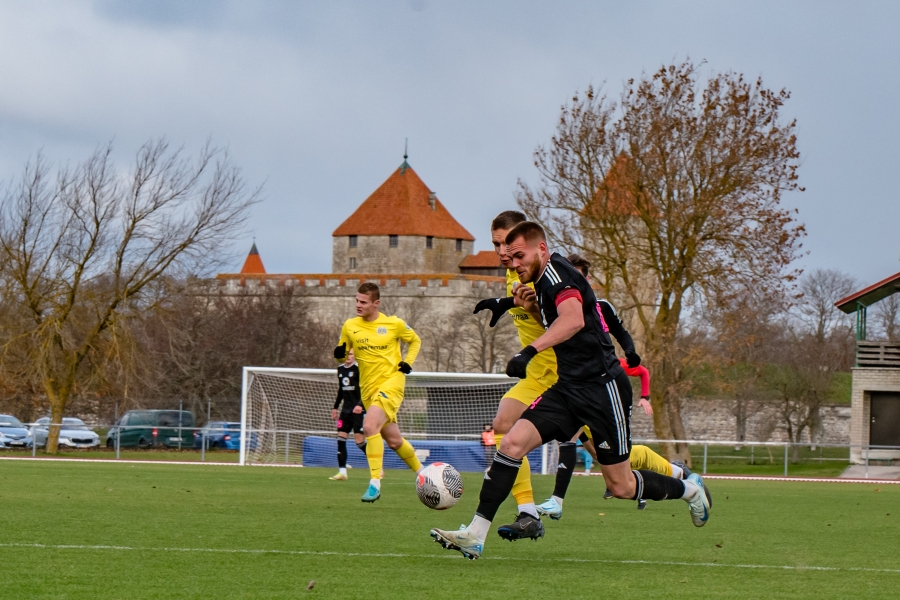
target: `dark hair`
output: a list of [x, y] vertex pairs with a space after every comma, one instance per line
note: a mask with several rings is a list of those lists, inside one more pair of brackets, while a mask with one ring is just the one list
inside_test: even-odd
[[568, 255], [567, 260], [585, 276], [587, 277], [588, 275], [591, 264], [590, 262], [578, 253], [573, 253]]
[[527, 221], [526, 217], [522, 212], [511, 210], [500, 213], [494, 218], [491, 224], [491, 231], [500, 229], [503, 230], [510, 230], [520, 223]]
[[546, 243], [546, 235], [544, 229], [536, 223], [528, 221], [524, 221], [515, 226], [507, 235], [505, 241], [508, 246], [510, 244], [520, 237], [524, 238], [529, 245], [533, 245], [542, 241]]
[[378, 285], [374, 283], [370, 282], [364, 282], [358, 288], [357, 292], [361, 294], [365, 294], [369, 296], [371, 301], [376, 301], [380, 299], [380, 290]]

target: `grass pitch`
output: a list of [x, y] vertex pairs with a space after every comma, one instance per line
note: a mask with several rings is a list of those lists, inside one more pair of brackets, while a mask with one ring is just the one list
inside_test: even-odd
[[[328, 482], [332, 470], [40, 461], [0, 461], [0, 558], [3, 598], [368, 598], [554, 598], [603, 596], [613, 598], [895, 598], [900, 592], [900, 489], [899, 485], [710, 481], [715, 506], [708, 526], [695, 530], [682, 501], [651, 503], [646, 511], [636, 511], [632, 502], [601, 500], [602, 478], [574, 478], [561, 522], [546, 522], [547, 536], [539, 541], [504, 542], [492, 530], [482, 560], [471, 562], [442, 549], [427, 536], [430, 527], [452, 528], [471, 519], [482, 477], [465, 473], [466, 491], [459, 505], [444, 513], [428, 510], [416, 498], [410, 472], [389, 471], [383, 483], [383, 498], [371, 506], [359, 501], [366, 484], [366, 473], [353, 469], [350, 482]], [[535, 477], [536, 496], [541, 502], [552, 491], [551, 477]], [[498, 514], [498, 524], [512, 517], [515, 507], [508, 501]]]

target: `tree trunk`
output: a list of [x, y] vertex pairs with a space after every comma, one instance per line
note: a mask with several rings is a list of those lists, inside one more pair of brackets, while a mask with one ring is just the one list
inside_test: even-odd
[[46, 454], [58, 454], [58, 440], [60, 431], [60, 427], [65, 411], [66, 404], [68, 399], [68, 393], [58, 391], [50, 396], [51, 409], [50, 424], [45, 449]]

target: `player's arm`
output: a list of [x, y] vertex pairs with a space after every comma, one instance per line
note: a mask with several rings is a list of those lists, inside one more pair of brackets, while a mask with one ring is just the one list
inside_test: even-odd
[[347, 357], [348, 348], [353, 346], [347, 333], [347, 326], [345, 322], [341, 330], [341, 334], [338, 343], [334, 350], [334, 358], [339, 361], [343, 361]]
[[476, 314], [484, 310], [491, 310], [492, 316], [488, 326], [494, 327], [501, 316], [516, 305], [512, 296], [508, 296], [503, 298], [494, 298], [484, 299], [478, 302], [472, 314]]
[[506, 371], [508, 376], [513, 377], [526, 378], [527, 363], [541, 351], [567, 341], [584, 327], [584, 316], [582, 310], [582, 298], [578, 290], [568, 288], [560, 290], [556, 297], [557, 309], [558, 316], [546, 331], [528, 346], [524, 348], [509, 361]]
[[405, 322], [400, 321], [401, 332], [399, 338], [408, 345], [407, 353], [405, 359], [401, 361], [399, 370], [407, 374], [411, 371], [411, 367], [417, 357], [421, 347], [421, 340], [417, 334]]
[[337, 410], [340, 406], [343, 399], [343, 389], [341, 384], [339, 380], [337, 395], [333, 408], [333, 410]]
[[620, 319], [613, 306], [606, 300], [599, 300], [598, 307], [604, 320], [612, 335], [620, 345], [625, 354], [628, 366], [632, 368], [637, 367], [641, 361], [640, 356], [636, 353], [633, 339]]
[[536, 323], [543, 325], [543, 324], [534, 289], [528, 286], [518, 286], [514, 292], [513, 298], [515, 305], [527, 311]]

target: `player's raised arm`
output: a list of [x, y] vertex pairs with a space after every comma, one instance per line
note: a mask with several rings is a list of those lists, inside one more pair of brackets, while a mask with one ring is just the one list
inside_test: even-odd
[[492, 316], [488, 326], [494, 327], [502, 315], [515, 306], [514, 298], [509, 296], [501, 298], [494, 298], [484, 299], [478, 302], [472, 314], [476, 314], [484, 310], [491, 310]]
[[412, 329], [409, 325], [400, 320], [401, 331], [399, 337], [402, 341], [408, 344], [407, 353], [405, 359], [401, 361], [399, 370], [407, 374], [411, 372], [411, 367], [417, 357], [421, 347], [421, 339]]
[[633, 368], [637, 367], [641, 362], [640, 356], [636, 353], [634, 343], [630, 334], [625, 327], [614, 308], [608, 300], [602, 299], [598, 301], [598, 307], [609, 330], [609, 331], [619, 344], [624, 352], [627, 360], [628, 367]]
[[349, 337], [346, 332], [346, 321], [342, 328], [340, 338], [334, 350], [333, 356], [337, 361], [342, 361], [347, 357], [348, 348], [351, 344], [349, 342]]

